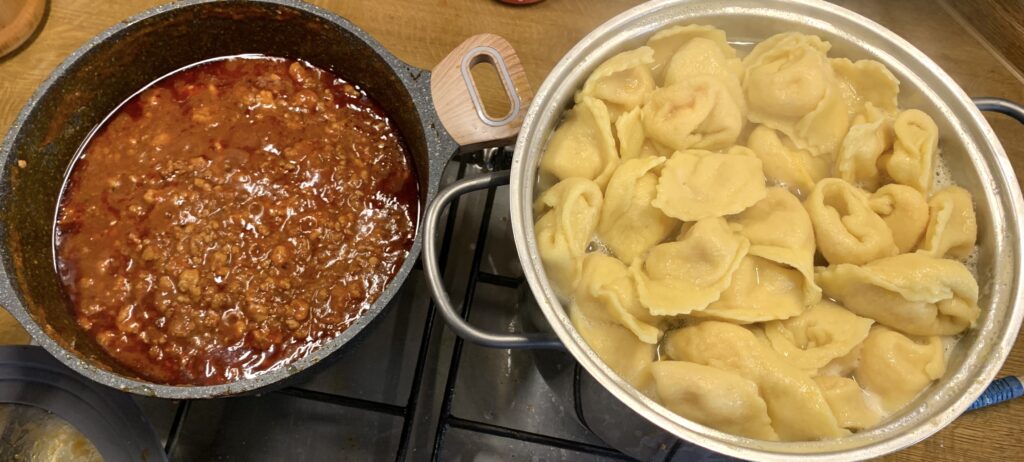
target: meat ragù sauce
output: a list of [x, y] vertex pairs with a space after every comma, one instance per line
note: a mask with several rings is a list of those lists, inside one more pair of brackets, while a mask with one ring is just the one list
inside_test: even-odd
[[250, 377], [294, 361], [345, 330], [371, 306], [402, 265], [413, 243], [418, 213], [418, 181], [400, 135], [382, 110], [359, 88], [305, 62], [249, 55], [206, 62], [167, 76], [124, 103], [88, 141], [72, 169], [56, 216], [57, 267], [77, 320], [114, 359], [147, 380], [168, 384], [209, 385]]

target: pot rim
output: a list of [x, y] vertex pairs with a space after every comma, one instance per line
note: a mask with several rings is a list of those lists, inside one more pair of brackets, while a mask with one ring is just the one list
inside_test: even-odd
[[[675, 436], [726, 455], [755, 460], [788, 461], [857, 460], [880, 456], [914, 444], [939, 431], [966, 410], [992, 380], [1010, 352], [1024, 316], [1021, 291], [1024, 239], [1020, 217], [1024, 209], [1024, 198], [1000, 141], [965, 92], [933, 61], [895, 33], [852, 11], [818, 0], [719, 1], [701, 2], [694, 0], [656, 0], [631, 9], [603, 23], [582, 39], [560, 60], [537, 91], [516, 145], [509, 189], [512, 227], [517, 251], [526, 278], [549, 325], [569, 351], [602, 386], [637, 413]], [[962, 127], [953, 134], [962, 140], [973, 162], [991, 162], [986, 169], [976, 169], [989, 190], [974, 192], [990, 199], [995, 230], [1007, 242], [997, 241], [995, 262], [1013, 271], [1005, 276], [1009, 293], [993, 304], [1004, 304], [1009, 316], [988, 322], [983, 332], [993, 338], [985, 351], [974, 351], [978, 345], [986, 346], [982, 335], [971, 345], [971, 353], [987, 355], [972, 381], [948, 407], [902, 432], [887, 428], [911, 417], [906, 409], [878, 428], [856, 434], [865, 436], [810, 442], [768, 442], [732, 435], [703, 426], [673, 413], [637, 391], [606, 366], [575, 331], [564, 308], [548, 282], [536, 248], [532, 210], [537, 162], [550, 133], [545, 130], [561, 118], [560, 101], [569, 101], [581, 80], [606, 57], [669, 24], [698, 22], [712, 13], [720, 15], [736, 14], [761, 15], [807, 24], [845, 38], [869, 36], [887, 47], [883, 50], [860, 42], [855, 45], [874, 55], [891, 57], [895, 52], [915, 66], [908, 74], [928, 76], [936, 85], [921, 85], [921, 91], [947, 111], [955, 106], [962, 124], [981, 134], [972, 139]], [[655, 18], [660, 11], [683, 6], [692, 10], [667, 22]], [[936, 86], [953, 96], [943, 99], [934, 92]], [[930, 388], [923, 395], [939, 395], [944, 389]], [[979, 150], [991, 153], [991, 159], [980, 158]], [[849, 27], [847, 32], [832, 24], [837, 21]], [[925, 402], [916, 411], [928, 410]], [[966, 357], [961, 370], [969, 365]]]
[[[61, 346], [27, 310], [13, 281], [14, 274], [5, 254], [0, 269], [0, 299], [8, 310], [44, 349], [74, 371], [99, 383], [116, 389], [141, 395], [170, 399], [203, 399], [240, 395], [268, 389], [312, 368], [337, 353], [385, 311], [415, 265], [422, 247], [422, 213], [437, 190], [441, 172], [450, 154], [457, 146], [447, 133], [439, 127], [430, 97], [430, 72], [409, 65], [395, 56], [369, 34], [348, 20], [336, 14], [300, 0], [247, 0], [239, 4], [266, 4], [298, 10], [304, 14], [316, 16], [354, 35], [375, 51], [390, 68], [400, 83], [409, 92], [425, 137], [427, 171], [417, 171], [418, 176], [425, 177], [427, 188], [421, 191], [421, 204], [415, 239], [400, 269], [367, 311], [338, 335], [322, 344], [297, 361], [276, 367], [258, 375], [216, 385], [170, 385], [151, 382], [117, 373], [98, 366]], [[16, 117], [0, 146], [0, 162], [8, 172], [16, 158], [13, 151], [15, 139], [39, 100], [75, 65], [95, 48], [122, 32], [137, 27], [140, 23], [173, 11], [208, 4], [232, 4], [219, 0], [182, 0], [150, 8], [122, 21], [91, 38], [62, 61], [37, 88]], [[6, 187], [6, 181], [0, 187]]]

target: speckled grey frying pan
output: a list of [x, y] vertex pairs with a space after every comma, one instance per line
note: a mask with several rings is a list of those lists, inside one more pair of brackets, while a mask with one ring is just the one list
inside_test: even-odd
[[[400, 271], [367, 313], [337, 337], [299, 361], [252, 378], [213, 386], [170, 386], [146, 382], [113, 361], [74, 320], [54, 267], [52, 226], [59, 193], [72, 157], [91, 130], [125, 99], [154, 80], [184, 66], [213, 57], [251, 53], [302, 59], [361, 85], [395, 122], [414, 158], [420, 185], [422, 211], [436, 193], [444, 165], [457, 150], [505, 144], [515, 137], [532, 95], [518, 59], [505, 39], [487, 34], [470, 37], [430, 72], [404, 64], [363, 31], [345, 19], [302, 2], [290, 0], [225, 1], [191, 0], [161, 6], [126, 20], [89, 41], [61, 64], [36, 92], [19, 115], [0, 148], [0, 261], [0, 304], [7, 308], [41, 346], [74, 370], [105, 385], [140, 394], [179, 399], [218, 397], [262, 390], [312, 367], [341, 349], [381, 313], [410, 272], [423, 243], [421, 231]], [[480, 61], [493, 62], [509, 96], [512, 111], [498, 120], [486, 115], [468, 69]]]

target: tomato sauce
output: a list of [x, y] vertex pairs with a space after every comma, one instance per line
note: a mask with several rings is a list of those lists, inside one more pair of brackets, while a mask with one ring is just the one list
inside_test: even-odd
[[165, 77], [124, 103], [87, 142], [71, 170], [56, 217], [56, 264], [77, 321], [112, 357], [144, 379], [167, 384], [210, 385], [250, 377], [294, 361], [345, 330], [372, 305], [403, 264], [414, 240], [418, 214], [418, 184], [412, 163], [398, 131], [379, 107], [360, 88], [306, 62], [248, 55], [201, 63]]

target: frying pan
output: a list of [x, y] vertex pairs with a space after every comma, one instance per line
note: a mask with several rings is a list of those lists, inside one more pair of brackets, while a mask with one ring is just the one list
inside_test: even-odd
[[[221, 1], [191, 0], [161, 6], [126, 20], [95, 37], [67, 58], [37, 90], [15, 121], [0, 149], [0, 300], [39, 344], [70, 368], [102, 384], [135, 393], [174, 399], [208, 398], [266, 390], [334, 355], [378, 317], [412, 270], [423, 242], [420, 231], [402, 267], [370, 309], [344, 332], [300, 360], [253, 377], [211, 386], [172, 386], [147, 382], [112, 360], [74, 320], [55, 269], [52, 226], [60, 189], [73, 156], [93, 128], [124, 100], [154, 80], [190, 64], [216, 57], [251, 53], [305, 60], [359, 85], [391, 116], [411, 153], [420, 185], [420, 210], [435, 196], [444, 166], [456, 151], [507, 144], [516, 136], [532, 95], [518, 58], [506, 40], [489, 34], [470, 37], [429, 72], [403, 63], [362, 30], [345, 19], [305, 3], [292, 0]], [[494, 64], [509, 99], [511, 110], [502, 118], [492, 118], [484, 110], [469, 69], [482, 61]]]

